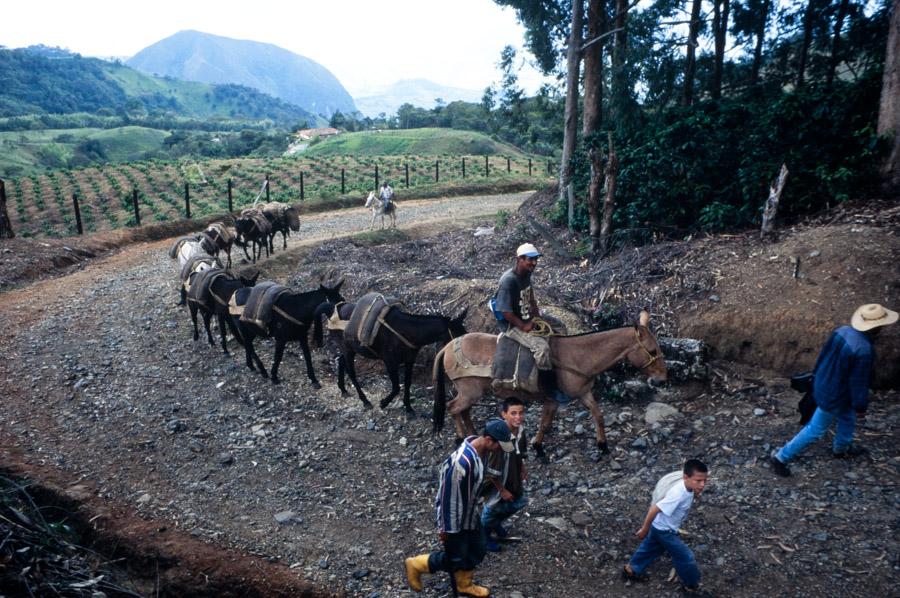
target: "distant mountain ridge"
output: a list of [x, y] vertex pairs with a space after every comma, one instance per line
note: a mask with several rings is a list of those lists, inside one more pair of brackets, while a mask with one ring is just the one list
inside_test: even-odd
[[169, 115], [199, 119], [270, 120], [289, 126], [305, 121], [311, 125], [317, 124], [320, 118], [297, 106], [245, 86], [229, 84], [217, 85], [153, 77], [118, 63], [84, 57], [59, 48], [34, 46], [24, 49], [8, 50], [0, 49], [0, 79], [4, 84], [0, 94], [0, 117], [12, 117], [28, 115], [84, 113], [106, 115], [152, 116]]
[[435, 101], [438, 97], [446, 103], [459, 100], [469, 102], [480, 102], [483, 91], [446, 86], [424, 79], [408, 79], [399, 81], [375, 93], [371, 93], [354, 98], [358, 110], [365, 116], [376, 117], [382, 112], [388, 115], [395, 114], [401, 105], [408, 103], [414, 106], [429, 109], [435, 107]]
[[172, 77], [185, 80], [221, 84], [228, 83], [248, 86], [298, 106], [312, 113], [330, 116], [335, 112], [352, 113], [356, 108], [353, 99], [334, 75], [324, 67], [312, 60], [271, 44], [247, 40], [239, 40], [186, 29], [145, 48], [128, 60], [126, 64], [145, 73]]

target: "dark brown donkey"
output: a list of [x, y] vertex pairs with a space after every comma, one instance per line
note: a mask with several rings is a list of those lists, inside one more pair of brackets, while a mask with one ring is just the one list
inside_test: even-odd
[[226, 342], [226, 327], [230, 328], [234, 337], [241, 343], [240, 338], [229, 316], [228, 304], [235, 292], [242, 288], [254, 286], [259, 275], [259, 271], [251, 277], [246, 277], [242, 275], [236, 277], [232, 272], [219, 269], [213, 269], [200, 274], [200, 278], [192, 285], [188, 295], [188, 301], [193, 327], [193, 340], [198, 341], [199, 335], [197, 313], [201, 312], [209, 344], [214, 345], [210, 327], [211, 316], [216, 315], [218, 328], [220, 332], [222, 349], [225, 354], [229, 354]]

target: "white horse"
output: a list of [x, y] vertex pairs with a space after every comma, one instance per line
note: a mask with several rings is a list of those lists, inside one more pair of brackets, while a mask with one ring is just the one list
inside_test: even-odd
[[177, 250], [177, 258], [179, 263], [179, 267], [183, 267], [190, 260], [195, 257], [205, 256], [210, 255], [203, 247], [200, 241], [184, 241]]
[[391, 227], [396, 229], [396, 219], [397, 205], [396, 201], [392, 199], [386, 209], [385, 206], [385, 201], [381, 198], [374, 191], [369, 194], [364, 207], [372, 209], [372, 217], [370, 229], [374, 228], [374, 223], [377, 216], [381, 214], [382, 220], [382, 228], [385, 227], [384, 219], [386, 215], [390, 217]]

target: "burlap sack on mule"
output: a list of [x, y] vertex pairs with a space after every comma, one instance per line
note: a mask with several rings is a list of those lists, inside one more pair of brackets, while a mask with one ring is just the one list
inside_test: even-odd
[[536, 394], [540, 392], [537, 363], [530, 350], [505, 333], [499, 336], [491, 370], [492, 382], [491, 386], [493, 392], [509, 391]]
[[264, 330], [267, 328], [269, 321], [271, 317], [272, 307], [279, 296], [290, 291], [288, 287], [276, 283], [271, 281], [264, 281], [251, 288], [248, 298], [243, 311], [240, 317], [241, 321], [253, 324]]
[[400, 305], [400, 301], [392, 297], [386, 297], [379, 293], [372, 292], [365, 295], [358, 300], [344, 332], [346, 337], [357, 342], [363, 347], [370, 348], [374, 344], [384, 316], [394, 307]]
[[187, 299], [196, 303], [207, 305], [210, 301], [210, 286], [215, 279], [221, 276], [227, 276], [223, 269], [214, 268], [198, 272], [192, 277], [190, 287], [187, 292]]

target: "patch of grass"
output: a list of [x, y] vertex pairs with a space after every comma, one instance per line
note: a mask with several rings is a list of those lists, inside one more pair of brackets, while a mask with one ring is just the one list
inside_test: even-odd
[[413, 129], [377, 131], [367, 131], [352, 133], [346, 133], [321, 141], [302, 153], [303, 157], [315, 157], [345, 155], [350, 156], [450, 155], [502, 155], [520, 159], [525, 156], [519, 149], [511, 145], [495, 141], [485, 135], [476, 132], [437, 128]]

